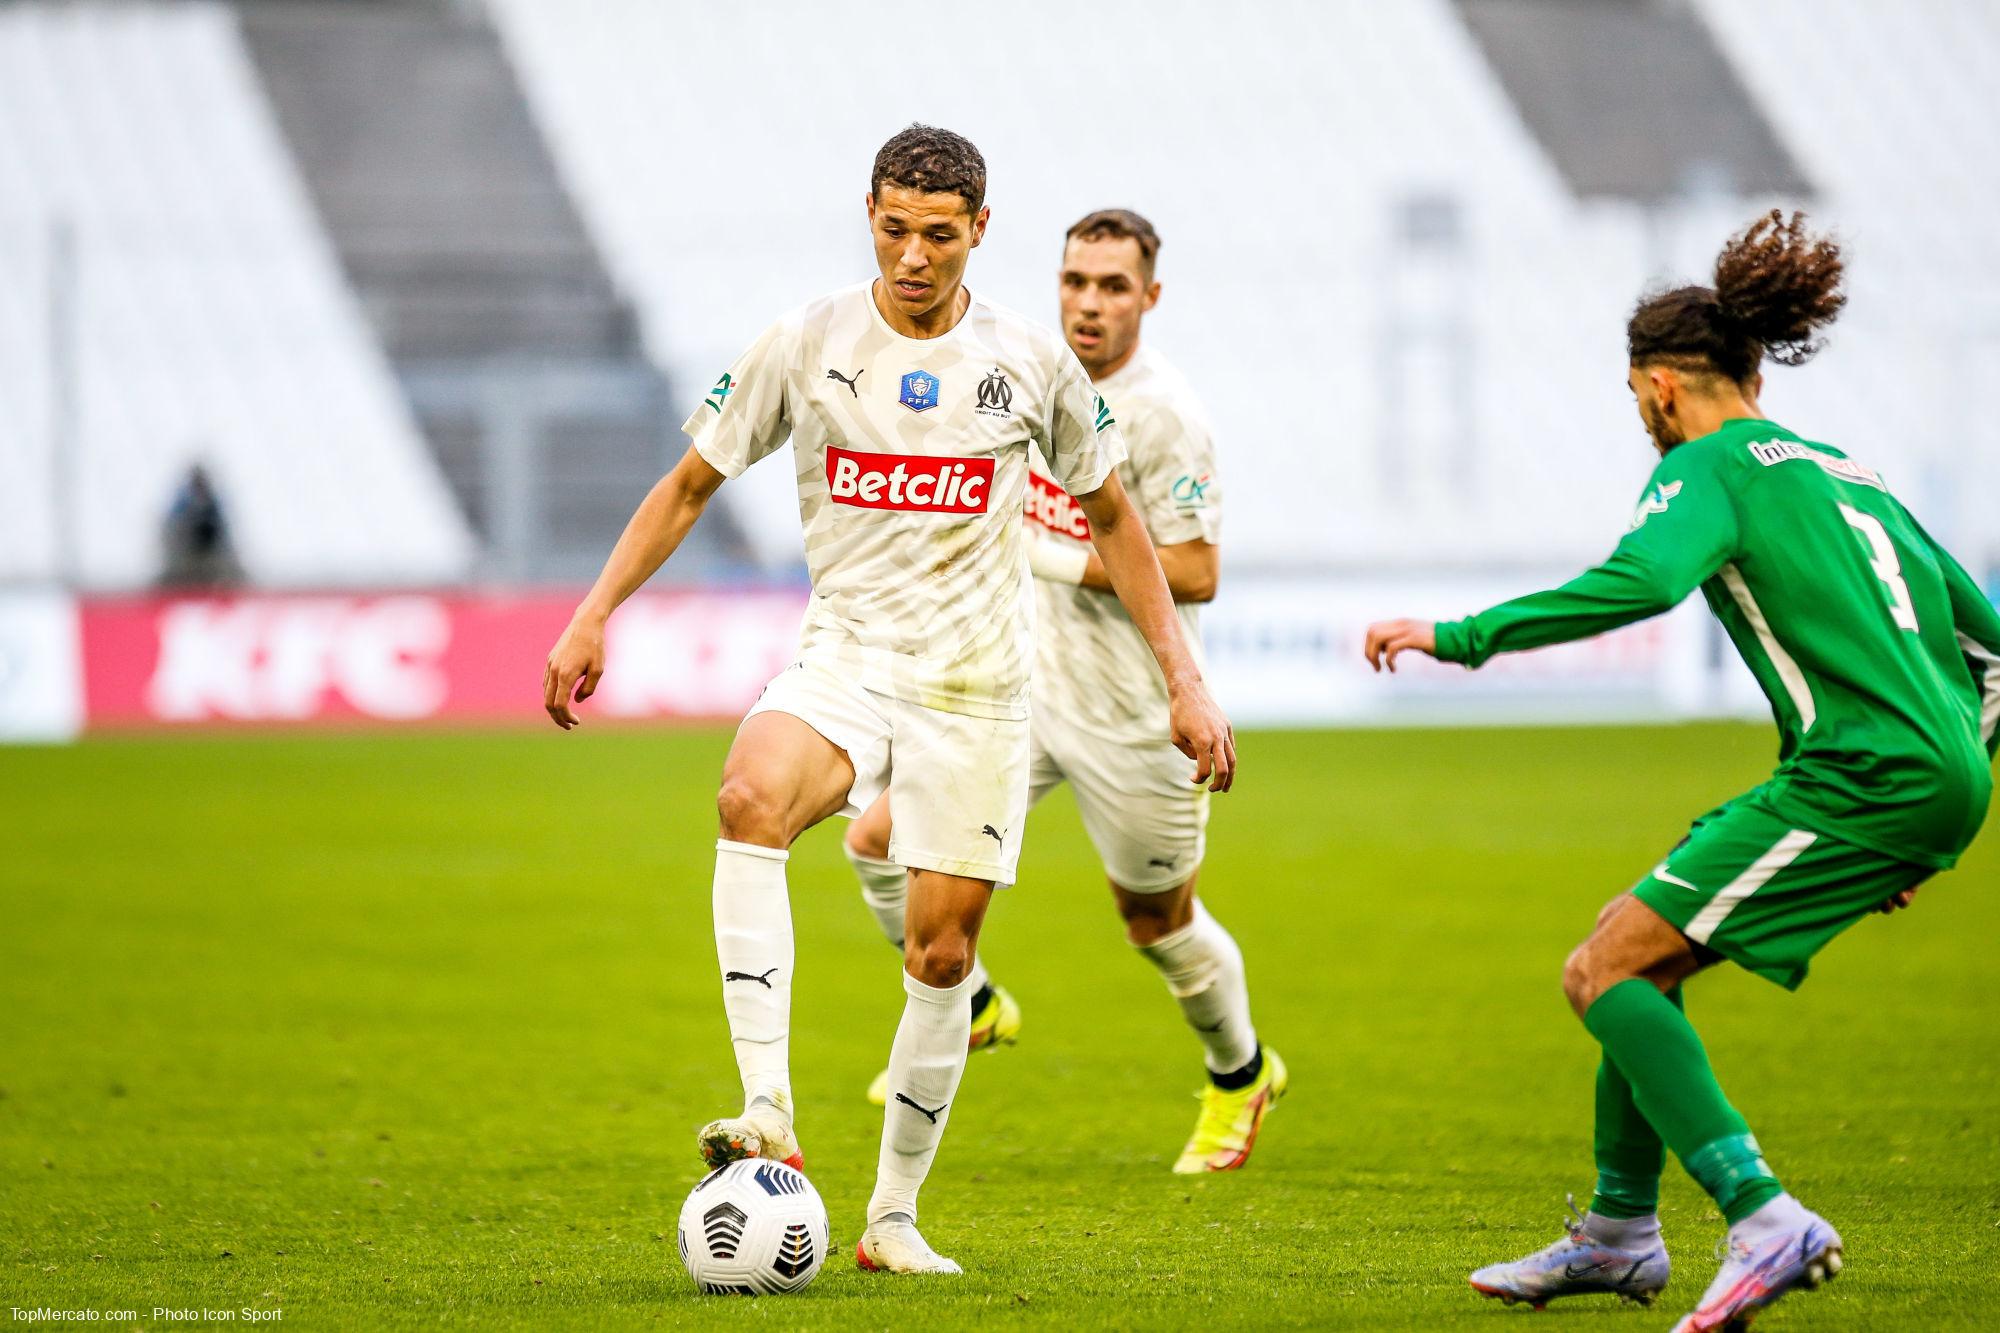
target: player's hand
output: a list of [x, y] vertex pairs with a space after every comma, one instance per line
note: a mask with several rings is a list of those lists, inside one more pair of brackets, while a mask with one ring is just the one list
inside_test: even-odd
[[1226, 792], [1231, 788], [1236, 767], [1233, 731], [1228, 720], [1202, 683], [1197, 681], [1191, 686], [1171, 693], [1171, 719], [1174, 746], [1198, 764], [1192, 780], [1196, 785], [1206, 784], [1212, 792]]
[[581, 720], [572, 709], [572, 702], [580, 703], [592, 695], [604, 671], [604, 635], [602, 623], [581, 618], [570, 623], [549, 654], [544, 673], [544, 707], [558, 726], [567, 730], [579, 725]]
[[1378, 674], [1385, 669], [1393, 673], [1397, 656], [1404, 651], [1416, 651], [1434, 657], [1436, 652], [1435, 622], [1399, 619], [1374, 623], [1367, 629], [1364, 653], [1371, 666]]
[[1883, 902], [1877, 910], [1884, 914], [1889, 914], [1911, 905], [1918, 891], [1919, 886], [1914, 886], [1898, 893]]

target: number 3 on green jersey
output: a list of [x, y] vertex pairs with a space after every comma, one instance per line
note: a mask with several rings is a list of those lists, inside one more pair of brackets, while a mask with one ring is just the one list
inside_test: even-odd
[[1915, 609], [1902, 573], [1898, 555], [1882, 523], [1873, 517], [1841, 501], [1839, 507], [1846, 522], [1862, 534], [1871, 549], [1870, 564], [1887, 591], [1891, 618], [1901, 629], [1913, 632], [1920, 631]]

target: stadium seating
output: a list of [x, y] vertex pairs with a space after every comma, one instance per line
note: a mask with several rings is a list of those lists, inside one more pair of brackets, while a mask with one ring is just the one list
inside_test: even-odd
[[[318, 226], [243, 50], [232, 10], [216, 3], [166, 6], [12, 5], [0, 9], [0, 403], [6, 404], [0, 432], [0, 581], [72, 574], [91, 587], [142, 585], [158, 572], [160, 521], [191, 463], [205, 462], [221, 488], [239, 555], [252, 576], [268, 584], [396, 584], [453, 579], [469, 571], [474, 545]], [[66, 399], [73, 402], [72, 446], [58, 462]], [[75, 534], [74, 558], [64, 555], [64, 528]]]
[[1828, 360], [1841, 371], [1815, 384], [1845, 413], [1867, 424], [1894, 484], [1933, 529], [1970, 561], [2000, 572], [2000, 509], [1990, 500], [2000, 482], [2000, 420], [1980, 406], [1981, 388], [2000, 381], [2000, 272], [1984, 260], [2000, 205], [2000, 174], [1992, 170], [1996, 72], [2000, 74], [2000, 8], [1980, 0], [1918, 0], [1889, 7], [1866, 0], [1697, 0], [1697, 7], [1741, 66], [1751, 89], [1824, 189], [1823, 211], [1852, 243], [1851, 302]]
[[[874, 146], [912, 118], [965, 130], [989, 157], [994, 225], [971, 282], [1001, 302], [1047, 317], [1062, 227], [1092, 207], [1124, 203], [1149, 213], [1166, 237], [1157, 339], [1197, 381], [1224, 433], [1235, 560], [1288, 563], [1384, 559], [1442, 542], [1445, 557], [1545, 551], [1548, 529], [1574, 529], [1538, 480], [1619, 505], [1645, 470], [1596, 449], [1566, 478], [1518, 412], [1493, 412], [1494, 375], [1435, 385], [1434, 395], [1466, 400], [1480, 432], [1474, 441], [1411, 443], [1426, 455], [1407, 489], [1392, 493], [1383, 477], [1412, 473], [1381, 382], [1383, 338], [1403, 315], [1388, 275], [1394, 219], [1407, 196], [1446, 195], [1469, 217], [1464, 289], [1451, 295], [1449, 317], [1471, 327], [1474, 344], [1534, 342], [1553, 364], [1575, 365], [1605, 340], [1575, 326], [1578, 307], [1612, 313], [1627, 296], [1629, 264], [1608, 266], [1618, 295], [1599, 298], [1600, 272], [1561, 264], [1577, 230], [1564, 194], [1447, 4], [1277, 3], [1223, 13], [1202, 4], [1017, 5], [1006, 16], [950, 7], [927, 13], [900, 64], [896, 35], [841, 8], [799, 3], [704, 11], [699, 22], [643, 0], [609, 0], [584, 18], [556, 0], [503, 0], [492, 7], [584, 211], [639, 304], [652, 346], [684, 383], [706, 382], [767, 320], [806, 297], [871, 273], [859, 209]], [[788, 478], [760, 469], [768, 518], [754, 527], [785, 534]], [[1476, 458], [1476, 506], [1442, 463], [1447, 456]]]
[[[643, 0], [603, 0], [584, 15], [561, 0], [495, 0], [491, 6], [587, 220], [639, 307], [651, 349], [679, 383], [704, 383], [771, 317], [805, 297], [871, 272], [858, 210], [872, 148], [912, 118], [967, 132], [989, 156], [994, 224], [971, 281], [1002, 302], [1047, 317], [1060, 228], [1090, 207], [1124, 203], [1150, 214], [1163, 231], [1165, 299], [1152, 330], [1207, 397], [1225, 446], [1233, 565], [1564, 564], [1608, 547], [1650, 463], [1622, 384], [1622, 316], [1649, 280], [1701, 277], [1722, 236], [1770, 200], [1694, 199], [1666, 208], [1573, 199], [1448, 2], [1285, 1], [1241, 7], [1131, 1], [1081, 7], [1036, 0], [1006, 10], [935, 8], [909, 29], [808, 0], [688, 11]], [[1894, 8], [1846, 0], [1831, 34], [1810, 34], [1813, 0], [1756, 6], [1706, 0], [1700, 10], [1813, 179], [1827, 220], [1860, 229], [1854, 310], [1824, 360], [1773, 385], [1770, 409], [1805, 432], [1852, 444], [1923, 499], [1952, 506], [1939, 527], [1975, 547], [2000, 535], [2000, 524], [1944, 492], [1939, 457], [1964, 476], [1959, 447], [1970, 416], [1943, 383], [1996, 358], [1961, 319], [1960, 278], [1915, 226], [1897, 240], [1919, 277], [1875, 233], [1893, 223], [1869, 198], [1890, 191], [1921, 202], [1994, 189], [1991, 180], [1931, 193], [1928, 183], [1974, 175], [1990, 92], [1966, 81], [1991, 56], [1991, 7], [1926, 0], [1942, 20], [1919, 38]], [[746, 482], [773, 554], [794, 552], [785, 469], [765, 468]], [[1400, 218], [1427, 199], [1458, 215], [1462, 240], [1446, 253], [1422, 252], [1398, 240]], [[1958, 124], [1918, 156], [1897, 145], [1932, 132], [1934, 75]], [[1851, 120], [1872, 120], [1868, 151], [1847, 156]], [[1910, 432], [1911, 387], [1933, 400]], [[1868, 69], [1876, 49], [1897, 63]]]
[[[1046, 318], [1060, 229], [1090, 207], [1126, 203], [1161, 225], [1166, 300], [1149, 328], [1206, 396], [1223, 440], [1232, 568], [1559, 567], [1602, 551], [1650, 463], [1622, 388], [1621, 321], [1638, 289], [1661, 277], [1700, 278], [1721, 236], [1771, 199], [1731, 199], [1692, 181], [1671, 205], [1573, 195], [1451, 0], [1277, 0], [1225, 10], [1188, 0], [938, 8], [905, 35], [874, 10], [796, 0], [702, 8], [638, 0], [486, 0], [489, 13], [610, 280], [590, 279], [594, 312], [636, 306], [646, 352], [682, 399], [788, 305], [871, 272], [858, 212], [868, 154], [893, 129], [919, 117], [964, 129], [989, 155], [995, 224], [971, 276], [983, 294]], [[266, 583], [390, 583], [453, 578], [471, 570], [475, 542], [384, 356], [428, 291], [378, 282], [370, 308], [403, 312], [371, 329], [298, 172], [306, 144], [280, 131], [229, 6], [200, 0], [176, 5], [15, 4], [0, 14], [0, 579], [74, 574], [95, 587], [135, 586], [154, 576], [160, 515], [192, 461], [216, 473], [249, 572]], [[1982, 1], [1690, 0], [1811, 189], [1809, 204], [1853, 243], [1852, 306], [1820, 362], [1774, 378], [1768, 406], [1790, 425], [1860, 451], [1974, 564], [2000, 565], [2000, 427], [1970, 390], [2000, 375], [2000, 277], [1976, 261], [2000, 202], [2000, 178], [1985, 169], [2000, 12]], [[533, 532], [574, 538], [561, 570], [586, 574], [643, 466], [562, 440], [568, 485]], [[782, 465], [758, 469], [724, 493], [746, 539], [774, 566], [799, 556], [789, 475]], [[275, 33], [310, 25], [278, 5], [253, 15]], [[1670, 95], [1653, 112], [1663, 134], [1678, 123]]]

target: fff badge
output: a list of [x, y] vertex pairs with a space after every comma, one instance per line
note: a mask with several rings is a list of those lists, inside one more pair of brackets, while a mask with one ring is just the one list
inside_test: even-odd
[[928, 410], [938, 405], [938, 382], [935, 376], [923, 371], [912, 371], [901, 377], [899, 402], [916, 413]]

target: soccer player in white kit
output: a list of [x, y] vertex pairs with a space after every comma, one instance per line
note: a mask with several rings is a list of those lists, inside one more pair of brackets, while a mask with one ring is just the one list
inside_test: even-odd
[[819, 299], [775, 322], [719, 380], [685, 425], [694, 444], [641, 505], [546, 663], [545, 707], [566, 730], [602, 675], [606, 618], [671, 555], [721, 483], [792, 440], [812, 593], [796, 662], [772, 680], [738, 731], [724, 768], [712, 906], [724, 1003], [745, 1096], [742, 1114], [711, 1122], [697, 1137], [709, 1164], [755, 1155], [800, 1163], [788, 1063], [793, 937], [784, 869], [793, 840], [826, 817], [863, 811], [894, 777], [895, 861], [909, 868], [904, 1010], [888, 1060], [893, 1087], [858, 1261], [878, 1271], [958, 1273], [916, 1230], [916, 1197], [942, 1136], [968, 1051], [968, 973], [993, 887], [1012, 881], [1028, 797], [1027, 685], [1033, 636], [1022, 514], [1033, 447], [1088, 517], [1098, 557], [1151, 647], [1170, 698], [1173, 740], [1195, 763], [1195, 778], [1226, 791], [1236, 766], [1231, 728], [1208, 694], [1145, 529], [1114, 471], [1126, 452], [1115, 422], [1060, 336], [975, 296], [962, 285], [964, 266], [987, 228], [985, 163], [974, 146], [952, 132], [913, 124], [877, 153], [866, 205], [880, 277]]
[[[1287, 1072], [1276, 1052], [1261, 1047], [1251, 1017], [1243, 958], [1237, 944], [1195, 896], [1208, 816], [1207, 793], [1190, 781], [1190, 761], [1165, 740], [1168, 694], [1135, 622], [1112, 596], [1103, 563], [1091, 555], [1089, 517], [1039, 465], [1031, 477], [1027, 512], [1038, 605], [1031, 741], [1030, 804], [1067, 779], [1106, 874], [1130, 941], [1159, 971], [1202, 1047], [1207, 1075], [1196, 1127], [1172, 1168], [1183, 1175], [1235, 1169], [1247, 1162], [1267, 1110], [1286, 1090]], [[1188, 385], [1157, 351], [1140, 343], [1141, 319], [1159, 300], [1157, 231], [1129, 209], [1090, 213], [1068, 229], [1059, 281], [1064, 335], [1119, 420], [1131, 455], [1118, 470], [1155, 543], [1188, 640], [1199, 651], [1198, 605], [1213, 598], [1218, 581], [1221, 492], [1210, 428]], [[889, 803], [880, 801], [848, 828], [846, 846], [870, 910], [892, 944], [904, 942], [905, 876], [893, 860]], [[994, 1050], [1015, 1040], [1021, 1025], [1020, 1005], [973, 960], [970, 1045]], [[886, 1074], [869, 1091], [878, 1104], [889, 1095]]]

